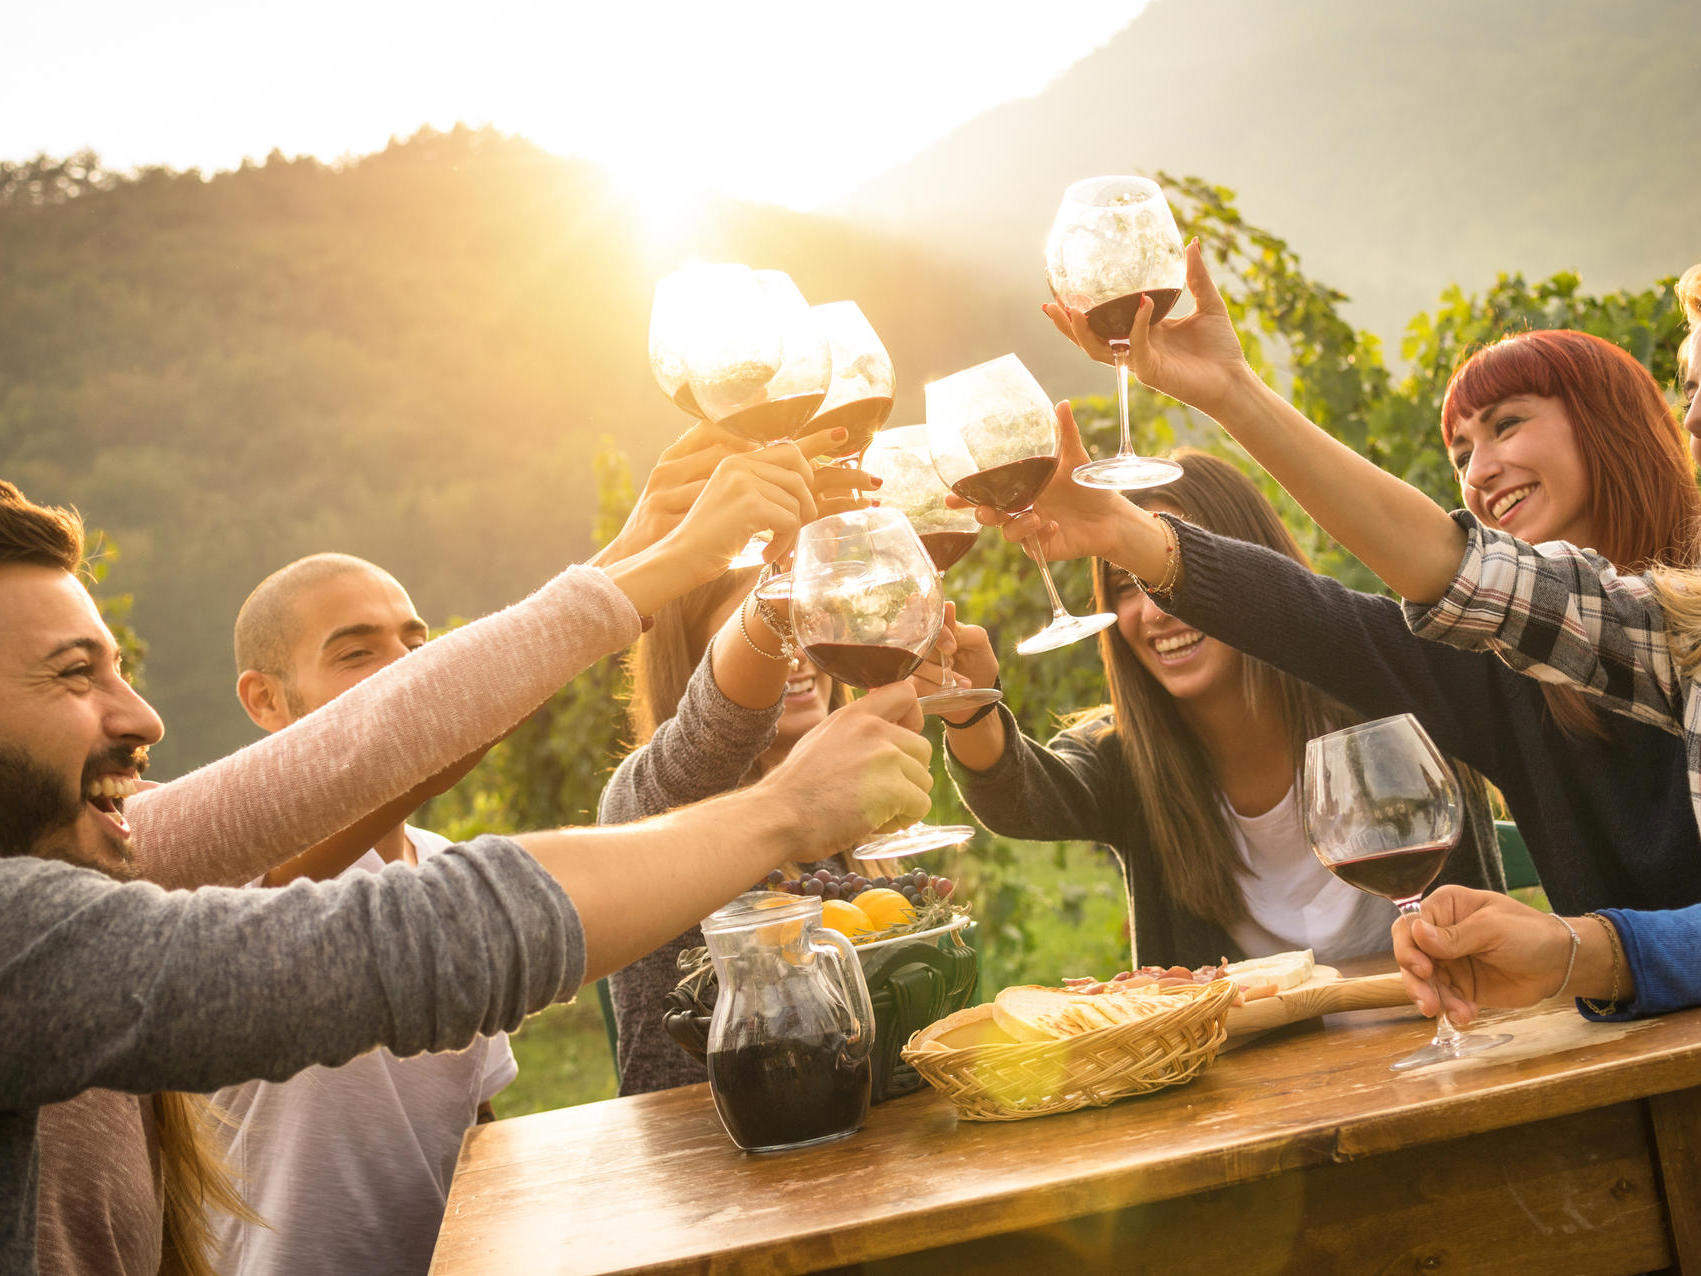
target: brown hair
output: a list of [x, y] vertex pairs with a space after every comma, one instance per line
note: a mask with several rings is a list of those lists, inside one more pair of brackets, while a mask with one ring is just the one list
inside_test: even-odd
[[23, 563], [51, 567], [75, 574], [82, 566], [85, 550], [84, 528], [80, 516], [72, 509], [34, 504], [11, 482], [0, 480], [0, 563]]
[[[1223, 806], [1221, 787], [1204, 744], [1184, 719], [1172, 698], [1142, 665], [1116, 626], [1098, 636], [1110, 698], [1110, 706], [1071, 716], [1075, 724], [1110, 715], [1104, 730], [1114, 730], [1134, 789], [1142, 838], [1157, 854], [1166, 891], [1182, 908], [1226, 927], [1246, 917], [1246, 901], [1237, 878], [1249, 871], [1236, 847]], [[1146, 498], [1175, 505], [1190, 522], [1222, 535], [1267, 546], [1309, 567], [1304, 555], [1267, 500], [1232, 464], [1195, 449], [1175, 451], [1183, 475]], [[1306, 740], [1358, 721], [1350, 710], [1315, 688], [1267, 664], [1241, 654], [1242, 674], [1249, 713], [1267, 705], [1285, 725], [1295, 777], [1301, 773]], [[1098, 610], [1114, 610], [1113, 565], [1095, 559], [1094, 590]]]
[[[1492, 403], [1524, 393], [1556, 399], [1564, 406], [1590, 485], [1589, 510], [1595, 549], [1620, 569], [1637, 572], [1690, 560], [1701, 511], [1701, 499], [1682, 428], [1650, 373], [1626, 351], [1596, 336], [1569, 330], [1540, 330], [1511, 335], [1470, 355], [1451, 376], [1444, 398], [1440, 428], [1449, 446], [1460, 423]], [[1569, 737], [1607, 736], [1598, 713], [1572, 688], [1543, 684], [1543, 695], [1557, 724]]]

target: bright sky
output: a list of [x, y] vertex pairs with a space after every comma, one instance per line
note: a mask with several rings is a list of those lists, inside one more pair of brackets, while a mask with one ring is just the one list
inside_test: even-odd
[[0, 156], [11, 160], [94, 147], [109, 167], [229, 168], [274, 149], [329, 159], [381, 149], [390, 136], [463, 122], [523, 134], [552, 152], [595, 158], [645, 195], [706, 189], [805, 209], [827, 202], [1001, 101], [1033, 94], [1133, 20], [1147, 0], [1042, 5], [1028, 0], [470, 0], [314, 0], [261, 4], [248, 0], [92, 0], [66, 5], [39, 1], [10, 5], [4, 37], [6, 72], [0, 79]]

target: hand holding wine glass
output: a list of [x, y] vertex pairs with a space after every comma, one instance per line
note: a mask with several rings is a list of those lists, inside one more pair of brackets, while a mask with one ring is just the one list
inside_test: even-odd
[[1129, 342], [1136, 315], [1148, 310], [1161, 320], [1179, 297], [1183, 281], [1182, 244], [1162, 189], [1148, 179], [1136, 176], [1104, 176], [1076, 181], [1066, 190], [1046, 243], [1047, 280], [1058, 304], [1079, 312], [1088, 331], [1108, 348], [1116, 369], [1121, 438], [1116, 457], [1087, 463], [1075, 470], [1075, 480], [1085, 485], [1127, 491], [1160, 485], [1179, 477], [1180, 469], [1172, 461], [1136, 455], [1132, 444], [1127, 387]]
[[[1418, 915], [1422, 894], [1439, 873], [1460, 836], [1462, 803], [1452, 771], [1413, 715], [1403, 714], [1356, 725], [1315, 738], [1307, 742], [1303, 779], [1305, 829], [1315, 854], [1334, 875], [1363, 891], [1389, 899], [1405, 915]], [[1458, 1058], [1509, 1042], [1508, 1035], [1462, 1035], [1442, 1013], [1430, 1044], [1390, 1065], [1399, 1071]]]
[[[1011, 515], [1027, 511], [1058, 469], [1059, 442], [1057, 413], [1041, 387], [1015, 355], [1009, 354], [949, 376], [926, 386], [928, 441], [937, 475], [964, 501]], [[1040, 545], [1030, 538], [1024, 545], [1038, 567], [1052, 607], [1051, 623], [1017, 645], [1021, 655], [1046, 651], [1080, 640], [1116, 623], [1114, 613], [1073, 616], [1063, 606]]]
[[[875, 436], [862, 459], [863, 470], [881, 479], [880, 506], [896, 509], [906, 517], [941, 575], [962, 558], [976, 541], [980, 528], [972, 511], [950, 505], [951, 492], [937, 473], [923, 425], [884, 429]], [[961, 686], [951, 677], [951, 642], [942, 645], [938, 689], [922, 695], [924, 711], [941, 714], [962, 713], [1002, 699], [1002, 693], [992, 687]]]
[[[1578, 996], [1607, 998], [1614, 973], [1610, 939], [1593, 920], [1577, 919], [1569, 924], [1500, 893], [1447, 885], [1426, 898], [1417, 914], [1401, 917], [1393, 926], [1394, 950], [1409, 995], [1426, 1015], [1437, 1014], [1438, 1004], [1454, 1022], [1470, 1023], [1481, 1006], [1513, 1008], [1532, 1005], [1564, 989]], [[1573, 960], [1571, 932], [1576, 930], [1581, 940]], [[1621, 982], [1620, 997], [1633, 996], [1633, 989]]]
[[[1088, 459], [1069, 401], [1056, 404], [1059, 440], [1059, 465], [1028, 511], [1013, 515], [1002, 514], [991, 506], [975, 507], [974, 514], [981, 524], [1000, 527], [1006, 540], [1016, 544], [1037, 543], [1048, 562], [1094, 557], [1115, 558], [1130, 518], [1150, 517], [1121, 495], [1108, 489], [1083, 486], [1072, 479], [1073, 470]], [[966, 505], [956, 496], [952, 502]]]
[[[797, 643], [816, 668], [847, 685], [868, 689], [903, 681], [912, 674], [938, 639], [944, 607], [939, 578], [913, 529], [898, 511], [877, 507], [834, 515], [808, 524], [799, 536], [793, 573], [790, 617]], [[859, 858], [893, 858], [962, 843], [974, 835], [971, 826], [915, 826], [856, 848]]]
[[662, 451], [647, 477], [630, 515], [614, 538], [588, 562], [592, 565], [615, 562], [658, 542], [677, 525], [694, 503], [717, 465], [728, 456], [756, 450], [757, 445], [736, 438], [704, 422], [698, 422]]
[[[1198, 239], [1188, 244], [1184, 255], [1186, 285], [1193, 302], [1193, 312], [1182, 318], [1159, 321], [1150, 305], [1141, 307], [1130, 333], [1128, 356], [1130, 367], [1143, 384], [1214, 417], [1247, 379], [1255, 380], [1221, 294], [1205, 264]], [[1094, 334], [1084, 314], [1055, 303], [1044, 308], [1058, 330], [1096, 358], [1108, 361], [1109, 346]]]
[[773, 532], [766, 553], [774, 559], [789, 551], [802, 527], [817, 518], [813, 469], [795, 444], [782, 443], [755, 451], [726, 456], [717, 465], [678, 525], [655, 548], [668, 554], [700, 584], [721, 574], [759, 528]]

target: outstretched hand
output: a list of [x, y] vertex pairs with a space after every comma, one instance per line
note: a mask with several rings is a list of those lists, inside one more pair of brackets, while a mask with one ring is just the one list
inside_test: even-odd
[[[1251, 375], [1225, 303], [1206, 266], [1198, 239], [1194, 239], [1185, 249], [1186, 283], [1195, 307], [1189, 315], [1153, 324], [1151, 298], [1142, 297], [1130, 337], [1129, 366], [1143, 384], [1213, 416], [1241, 379]], [[1114, 362], [1110, 345], [1091, 330], [1084, 313], [1053, 301], [1041, 307], [1060, 332], [1092, 357], [1104, 363]]]

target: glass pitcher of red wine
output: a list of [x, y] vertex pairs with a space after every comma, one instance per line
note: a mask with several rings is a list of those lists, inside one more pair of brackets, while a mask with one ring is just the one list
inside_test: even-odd
[[732, 1140], [747, 1152], [772, 1152], [848, 1137], [863, 1125], [870, 1103], [874, 1016], [860, 961], [847, 938], [821, 925], [821, 899], [752, 891], [705, 918], [702, 927], [718, 981], [718, 993], [709, 1028], [707, 1062], [711, 1090], [720, 1119]]

